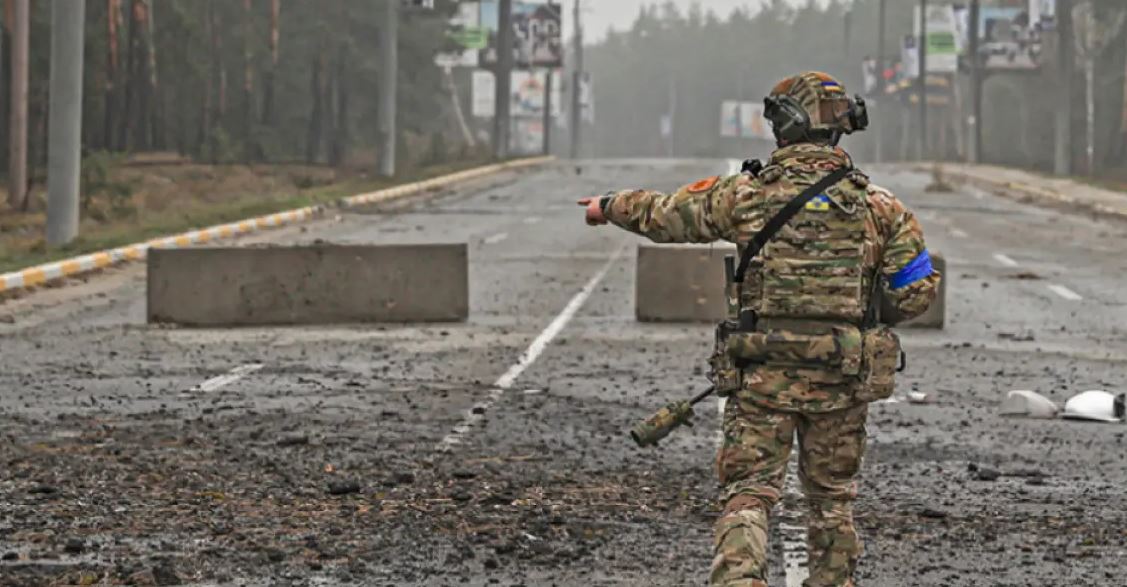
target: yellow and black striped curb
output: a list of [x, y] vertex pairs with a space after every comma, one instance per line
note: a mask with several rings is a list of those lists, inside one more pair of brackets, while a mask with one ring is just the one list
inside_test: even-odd
[[344, 198], [334, 204], [313, 206], [272, 214], [156, 239], [28, 268], [0, 275], [0, 293], [32, 288], [68, 277], [72, 277], [121, 263], [144, 259], [151, 248], [177, 248], [197, 245], [272, 228], [303, 222], [323, 214], [325, 210], [337, 207], [352, 207], [385, 202], [441, 188], [504, 171], [540, 165], [551, 161], [552, 157], [539, 157], [513, 161], [480, 167], [426, 180]]

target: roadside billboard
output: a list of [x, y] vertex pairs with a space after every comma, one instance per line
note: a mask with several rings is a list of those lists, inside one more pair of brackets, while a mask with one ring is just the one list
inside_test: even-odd
[[[543, 3], [519, 2], [513, 1], [513, 40], [514, 66], [518, 68], [557, 68], [563, 65], [564, 47], [562, 41], [562, 13], [560, 3]], [[480, 4], [479, 22], [487, 34], [487, 43], [481, 54], [481, 63], [487, 66], [497, 63], [497, 47], [499, 23], [498, 0], [483, 0]]]

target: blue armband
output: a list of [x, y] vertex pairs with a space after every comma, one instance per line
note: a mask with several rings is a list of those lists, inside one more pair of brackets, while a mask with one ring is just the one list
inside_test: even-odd
[[925, 249], [916, 258], [890, 278], [889, 284], [890, 288], [894, 290], [903, 288], [930, 277], [934, 270], [929, 252]]

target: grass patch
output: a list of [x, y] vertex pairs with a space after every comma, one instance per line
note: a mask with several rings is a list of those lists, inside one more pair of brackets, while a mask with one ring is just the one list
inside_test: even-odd
[[41, 264], [215, 225], [318, 204], [327, 204], [348, 196], [447, 174], [486, 164], [483, 159], [423, 168], [392, 180], [380, 179], [350, 178], [327, 185], [305, 189], [296, 187], [266, 194], [251, 192], [225, 198], [221, 201], [195, 201], [188, 199], [158, 211], [139, 210], [136, 219], [100, 222], [84, 220], [80, 228], [80, 236], [69, 245], [49, 249], [42, 238], [44, 215], [40, 213], [0, 216], [3, 231], [0, 235], [0, 274]]

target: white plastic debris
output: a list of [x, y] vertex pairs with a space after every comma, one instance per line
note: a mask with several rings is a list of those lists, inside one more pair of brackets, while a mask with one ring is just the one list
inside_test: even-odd
[[1027, 390], [1014, 390], [1009, 392], [1001, 407], [1000, 413], [1004, 416], [1018, 416], [1031, 418], [1048, 419], [1056, 418], [1060, 408], [1051, 400], [1033, 391]]
[[1120, 422], [1124, 419], [1127, 408], [1127, 399], [1124, 394], [1118, 396], [1103, 390], [1089, 390], [1072, 397], [1066, 403], [1062, 417], [1070, 419], [1105, 422]]
[[929, 403], [929, 396], [927, 393], [919, 392], [908, 392], [907, 397], [909, 403], [916, 404], [920, 404]]

